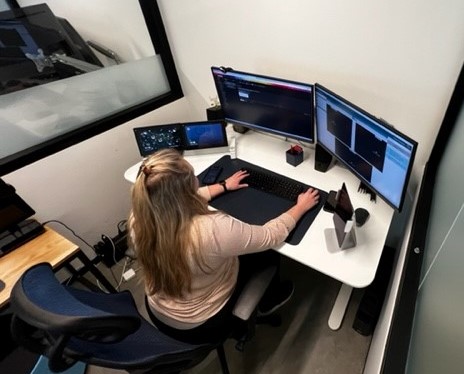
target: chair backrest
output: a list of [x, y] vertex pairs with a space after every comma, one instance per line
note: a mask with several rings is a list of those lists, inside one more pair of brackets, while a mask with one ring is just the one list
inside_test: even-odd
[[78, 361], [104, 367], [141, 372], [147, 371], [165, 372], [180, 371], [194, 366], [203, 360], [217, 345], [192, 345], [177, 341], [163, 334], [141, 316], [129, 291], [108, 294], [78, 289], [63, 285], [58, 281], [50, 264], [42, 263], [29, 268], [13, 287], [10, 300], [13, 316], [11, 328], [13, 337], [19, 344], [32, 351], [48, 357], [50, 371], [58, 372], [63, 371]]

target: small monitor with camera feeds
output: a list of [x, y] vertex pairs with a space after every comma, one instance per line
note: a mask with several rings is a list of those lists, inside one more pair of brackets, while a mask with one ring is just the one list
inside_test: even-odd
[[146, 127], [133, 128], [140, 155], [146, 157], [155, 152], [161, 149], [168, 148], [172, 148], [180, 150], [182, 149], [182, 129], [180, 124], [170, 124], [166, 125], [158, 125]]
[[191, 155], [196, 154], [216, 152], [224, 152], [228, 151], [228, 143], [224, 123], [221, 121], [203, 121], [199, 122], [195, 122], [172, 124], [143, 127], [134, 128], [134, 133], [141, 157], [146, 157], [160, 149], [173, 148]]

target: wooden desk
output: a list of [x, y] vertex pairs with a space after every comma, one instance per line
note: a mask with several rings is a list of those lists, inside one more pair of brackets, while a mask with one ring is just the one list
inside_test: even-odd
[[74, 259], [78, 259], [85, 265], [85, 271], [90, 271], [105, 287], [109, 292], [116, 292], [114, 288], [81, 250], [78, 246], [50, 228], [46, 227], [45, 232], [37, 237], [18, 248], [8, 253], [0, 258], [0, 279], [5, 283], [5, 287], [0, 293], [0, 309], [8, 304], [12, 288], [25, 270], [34, 265], [43, 262], [49, 262], [55, 270], [65, 267], [74, 275], [80, 273], [69, 263]]

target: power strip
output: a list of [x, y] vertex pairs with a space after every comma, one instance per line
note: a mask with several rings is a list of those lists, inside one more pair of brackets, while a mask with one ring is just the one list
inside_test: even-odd
[[101, 259], [108, 268], [112, 267], [117, 262], [124, 258], [125, 254], [127, 250], [127, 238], [126, 231], [118, 233], [118, 235], [112, 238], [102, 235], [102, 240], [95, 245], [94, 248], [96, 252]]
[[135, 271], [131, 268], [129, 269], [123, 273], [123, 278], [126, 282], [135, 277], [136, 274]]

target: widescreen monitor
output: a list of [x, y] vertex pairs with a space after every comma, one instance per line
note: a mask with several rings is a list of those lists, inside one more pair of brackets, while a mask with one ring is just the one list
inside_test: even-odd
[[310, 143], [314, 143], [313, 89], [313, 85], [277, 78], [243, 72], [221, 67], [211, 67], [214, 80], [225, 121], [234, 124]]
[[353, 173], [359, 177], [362, 183], [382, 198], [390, 205], [399, 211], [402, 207], [414, 160], [417, 147], [417, 142], [398, 131], [380, 119], [373, 116], [319, 84], [315, 84], [315, 95], [317, 143], [334, 157], [348, 167]]

